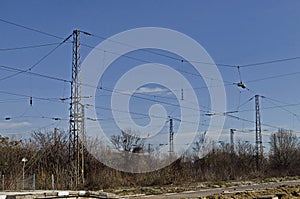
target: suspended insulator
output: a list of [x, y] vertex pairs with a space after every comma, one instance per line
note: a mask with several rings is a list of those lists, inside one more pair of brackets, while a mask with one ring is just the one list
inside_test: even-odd
[[34, 105], [33, 104], [33, 100], [31, 96], [30, 98], [30, 106]]
[[246, 89], [245, 83], [244, 85], [242, 82], [238, 82], [240, 83], [237, 83], [237, 86], [242, 88], [245, 89]]
[[215, 113], [207, 113], [204, 115], [209, 116], [213, 116], [217, 114]]

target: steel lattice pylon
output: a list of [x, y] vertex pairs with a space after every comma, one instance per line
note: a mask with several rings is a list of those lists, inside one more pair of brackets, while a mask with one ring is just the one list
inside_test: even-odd
[[81, 68], [80, 57], [80, 53], [79, 49], [80, 49], [79, 37], [80, 31], [75, 29], [73, 32], [73, 40], [72, 63], [72, 71], [71, 94], [70, 110], [69, 131], [69, 152], [72, 176], [72, 181], [75, 182], [75, 185], [77, 188], [80, 183], [84, 183], [84, 139], [85, 135], [84, 128], [84, 108], [82, 103], [81, 88], [81, 79], [80, 74]]
[[262, 158], [263, 158], [263, 151], [262, 140], [261, 125], [260, 114], [259, 95], [255, 95], [255, 101], [256, 119], [256, 123], [255, 121], [256, 127], [256, 160], [256, 165], [258, 170], [259, 170]]
[[174, 137], [173, 124], [173, 120], [171, 117], [169, 120], [170, 124], [169, 131], [169, 152], [172, 153], [174, 152]]

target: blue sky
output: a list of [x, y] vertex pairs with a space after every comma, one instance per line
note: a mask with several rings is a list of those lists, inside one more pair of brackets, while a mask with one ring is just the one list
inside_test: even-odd
[[[300, 16], [300, 1], [176, 1], [165, 1], [161, 2], [147, 1], [55, 1], [1, 1], [0, 12], [0, 18], [12, 22], [52, 34], [64, 38], [71, 34], [73, 29], [79, 29], [106, 38], [123, 31], [135, 28], [151, 26], [169, 28], [184, 33], [198, 42], [203, 46], [217, 64], [223, 78], [227, 82], [235, 83], [241, 81], [236, 67], [226, 67], [221, 64], [238, 66], [274, 60], [296, 57], [300, 55], [300, 30], [299, 26]], [[70, 88], [68, 83], [51, 80], [26, 74], [21, 74], [15, 77], [0, 81], [0, 119], [0, 133], [23, 136], [36, 129], [42, 128], [51, 129], [55, 127], [67, 129], [68, 125], [68, 102], [63, 103], [57, 99], [70, 96]], [[258, 93], [266, 98], [261, 100], [262, 116], [262, 123], [294, 130], [299, 133], [300, 106], [294, 105], [300, 102], [300, 95], [298, 87], [300, 74], [299, 59], [240, 68], [241, 78], [250, 90], [242, 90], [235, 85], [226, 86], [227, 102], [227, 110], [232, 111]], [[8, 24], [0, 21], [0, 49], [46, 44], [54, 44], [45, 47], [16, 50], [0, 50], [0, 65], [8, 66], [26, 70], [57, 45], [62, 40]], [[70, 80], [71, 68], [71, 43], [67, 42], [61, 46], [31, 71]], [[229, 128], [235, 128], [241, 131], [236, 135], [253, 143], [254, 132], [248, 130], [254, 129], [254, 124], [244, 121], [231, 118], [227, 118], [221, 139], [226, 140], [229, 135]], [[168, 59], [141, 52], [133, 52], [132, 56], [152, 61], [170, 64], [175, 68], [183, 68], [188, 72], [194, 72], [189, 67]], [[101, 83], [111, 88], [115, 81], [126, 68], [119, 69], [112, 67], [108, 72]], [[250, 110], [236, 113], [234, 115], [254, 122], [254, 100], [238, 108], [241, 110]], [[130, 108], [134, 112], [146, 112], [151, 103], [147, 101], [132, 99]], [[98, 114], [112, 134], [115, 130], [109, 111], [101, 110]], [[103, 39], [83, 35], [80, 41], [93, 47], [99, 44]], [[201, 105], [210, 106], [206, 88], [198, 96], [201, 100]], [[98, 106], [107, 106], [110, 95], [104, 92], [98, 92], [102, 100]], [[193, 82], [193, 86], [205, 86], [202, 79], [194, 80], [192, 75], [184, 75]], [[133, 67], [140, 63], [122, 58], [118, 62]], [[276, 129], [269, 126], [262, 126], [266, 129], [264, 141], [268, 141], [267, 136]], [[92, 49], [82, 46], [81, 51], [82, 61]], [[173, 107], [167, 106], [168, 114], [176, 116], [180, 113]], [[0, 79], [14, 73], [8, 71], [0, 70]], [[146, 124], [149, 118], [139, 118], [135, 121], [140, 124]], [[161, 97], [169, 94], [157, 92], [148, 98]], [[170, 94], [169, 98], [159, 100], [177, 103]], [[279, 77], [258, 81], [251, 81], [274, 76]], [[29, 96], [33, 96], [33, 106], [29, 105]], [[203, 123], [208, 124], [210, 118], [203, 117]], [[51, 117], [65, 118], [65, 120], [55, 121]], [[163, 88], [150, 84], [148, 88]], [[4, 117], [11, 117], [11, 121], [5, 121]], [[285, 105], [280, 108], [273, 108], [279, 105]], [[206, 130], [204, 125], [199, 131]]]

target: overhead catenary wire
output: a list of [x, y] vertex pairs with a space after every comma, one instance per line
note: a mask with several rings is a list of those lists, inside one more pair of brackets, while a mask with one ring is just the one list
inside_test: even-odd
[[280, 78], [289, 76], [298, 75], [300, 74], [300, 71], [296, 72], [295, 72], [283, 74], [271, 76], [263, 78], [256, 79], [252, 80], [246, 81], [246, 83], [253, 83], [266, 80]]
[[[66, 98], [49, 98], [36, 96], [32, 96], [30, 95], [17, 93], [6, 91], [0, 90], [0, 93], [9, 95], [22, 97], [26, 97], [27, 99], [31, 97], [34, 99], [46, 101], [58, 102], [63, 103], [67, 103], [65, 102]], [[68, 97], [67, 99], [69, 99]]]
[[[223, 66], [227, 67], [236, 68], [237, 66], [244, 67], [256, 66], [270, 64], [295, 60], [300, 59], [300, 56], [297, 56], [293, 57], [278, 59], [266, 61], [259, 62], [246, 64], [242, 65], [232, 64], [226, 64], [218, 63], [215, 65], [219, 66]], [[63, 37], [59, 36], [37, 29], [24, 25], [19, 24], [2, 18], [0, 18], [0, 21], [4, 23], [8, 24], [21, 28], [32, 31], [38, 33], [48, 36], [58, 39], [63, 39]], [[118, 43], [123, 45], [132, 46], [131, 44], [125, 44], [127, 43], [112, 40], [107, 37], [96, 35], [98, 34], [89, 33], [89, 35], [102, 40], [109, 40], [109, 41]], [[174, 59], [174, 58], [179, 61], [194, 62], [206, 64], [210, 65], [214, 65], [214, 63], [207, 63], [199, 61], [191, 60], [185, 60], [179, 59], [171, 56], [167, 56], [165, 57], [170, 58]], [[82, 45], [84, 46], [91, 47], [91, 46], [83, 44]], [[147, 51], [153, 53], [153, 51], [149, 50]], [[154, 52], [154, 54], [158, 54], [160, 53]], [[160, 54], [161, 56], [165, 56], [164, 54]]]
[[[53, 76], [46, 75], [42, 74], [20, 69], [8, 66], [0, 65], [0, 69], [4, 69], [9, 70], [26, 73], [26, 74], [33, 75], [39, 77], [55, 80], [63, 82], [71, 83], [71, 81], [66, 79], [60, 78]], [[142, 99], [144, 98], [140, 96], [135, 96], [137, 95], [152, 96], [150, 97], [160, 98], [171, 99], [171, 97], [146, 94], [147, 93], [137, 93], [134, 95], [131, 96]], [[83, 86], [93, 87], [98, 89], [105, 90], [111, 92], [112, 92], [112, 90], [107, 88], [100, 87], [83, 84]], [[127, 95], [129, 94], [124, 92], [126, 91], [118, 91], [119, 94], [123, 94], [122, 93]], [[208, 86], [204, 86], [206, 87], [192, 88], [195, 89], [209, 88]], [[161, 101], [155, 100], [155, 102], [163, 102]], [[154, 100], [152, 99], [146, 99], [152, 101]], [[233, 85], [231, 84], [225, 84], [228, 85]], [[4, 92], [3, 90], [2, 92]], [[21, 94], [20, 96], [22, 96]], [[206, 106], [205, 108], [207, 108]]]
[[253, 63], [241, 65], [240, 67], [245, 68], [245, 67], [258, 66], [262, 65], [271, 64], [277, 63], [290, 61], [295, 60], [296, 60], [300, 59], [300, 56], [295, 56], [297, 57], [293, 57], [280, 59], [271, 60], [262, 62]]
[[[19, 94], [8, 92], [4, 91], [0, 91], [0, 93], [8, 94], [12, 95], [21, 96], [30, 97], [29, 95]], [[60, 98], [48, 98], [34, 97], [34, 98], [42, 100], [55, 101], [59, 99]], [[111, 92], [115, 92], [117, 91], [113, 91], [108, 89], [103, 89], [102, 87], [97, 89], [101, 89]], [[151, 98], [150, 101], [158, 102], [162, 102], [158, 100], [153, 100]], [[173, 104], [171, 105], [174, 106], [177, 104], [168, 103], [169, 105]], [[150, 99], [145, 98], [143, 98], [139, 97], [139, 98], [149, 100]], [[247, 121], [244, 119], [238, 119], [240, 120]], [[229, 115], [227, 116], [231, 117], [233, 116]], [[252, 123], [255, 121], [251, 121]], [[121, 92], [120, 90], [119, 93]], [[242, 111], [237, 111], [240, 112]], [[250, 121], [249, 119], [248, 122]], [[138, 97], [137, 95], [136, 97]], [[251, 100], [250, 98], [249, 100]], [[273, 125], [272, 127], [274, 127]]]
[[24, 73], [35, 76], [43, 78], [45, 78], [58, 81], [64, 82], [71, 83], [71, 80], [69, 80], [53, 76], [45, 75], [46, 74], [37, 73], [26, 70], [21, 69], [9, 66], [0, 65], [0, 69], [11, 71], [19, 72], [20, 73]]
[[[0, 65], [0, 68], [19, 72], [23, 72], [27, 74], [36, 76], [53, 80], [55, 80], [63, 82], [71, 83], [71, 81], [66, 79], [59, 78], [54, 76], [44, 75], [45, 74], [36, 73], [20, 69], [8, 66], [6, 66]], [[139, 96], [138, 95], [148, 96], [156, 98], [173, 99], [177, 99], [166, 96], [162, 96], [144, 93], [137, 93], [133, 95], [130, 96], [133, 97], [150, 101], [157, 102], [161, 102], [166, 104], [166, 102], [154, 99], [151, 99]], [[114, 92], [113, 91], [112, 89], [94, 86], [83, 84], [83, 86], [93, 87], [101, 90], [105, 90], [110, 92]], [[21, 94], [19, 94], [9, 92], [6, 92], [6, 95], [7, 94], [22, 96], [25, 96]], [[120, 94], [124, 94], [128, 95], [129, 94], [125, 92], [127, 91], [114, 91], [117, 92]], [[209, 88], [208, 86], [204, 86], [206, 87], [192, 88], [195, 89]], [[168, 104], [173, 106], [177, 104], [170, 103], [167, 103]], [[205, 107], [203, 108], [209, 109], [209, 107]], [[227, 84], [224, 86], [229, 85], [233, 85], [231, 84]], [[29, 95], [24, 95], [27, 96], [25, 97], [30, 97]], [[4, 91], [0, 91], [0, 92], [5, 93]]]
[[[72, 35], [70, 35], [61, 42], [54, 48], [47, 53], [39, 59], [32, 65], [25, 70], [26, 71], [30, 71], [34, 68], [49, 56], [58, 48], [68, 40]], [[22, 71], [20, 71], [15, 73], [2, 78], [0, 80], [1, 81], [14, 77], [22, 73], [25, 73]]]
[[[254, 63], [237, 66], [238, 65], [226, 64], [217, 64], [215, 65], [221, 66], [225, 66], [237, 68], [235, 67], [245, 67], [258, 65], [269, 64], [273, 63], [289, 61], [297, 59], [299, 59], [300, 57], [290, 57], [292, 58], [279, 59], [261, 62]], [[50, 33], [32, 28], [22, 25], [3, 19], [0, 18], [0, 21], [22, 28], [46, 35], [57, 38], [58, 39], [63, 39], [62, 37], [54, 35]], [[95, 34], [88, 34], [90, 35], [103, 40], [108, 39], [109, 41], [118, 43], [124, 45], [131, 46], [133, 45], [127, 44], [123, 43], [125, 42], [114, 41], [105, 37], [100, 36]], [[143, 50], [147, 50], [149, 52], [153, 54], [153, 53], [159, 55], [178, 60], [178, 61], [182, 61], [182, 60], [177, 58], [156, 52], [147, 49], [143, 49]], [[145, 62], [145, 60], [140, 59], [125, 55], [122, 55], [122, 56], [139, 61]], [[88, 47], [91, 48], [96, 48], [94, 47], [83, 43], [82, 46]], [[108, 52], [108, 51], [104, 49], [100, 49], [106, 52]], [[212, 63], [202, 63], [205, 64], [214, 64]], [[184, 61], [190, 62], [192, 62], [188, 60], [186, 60]], [[183, 72], [188, 72], [186, 71], [180, 71]], [[150, 61], [146, 61], [147, 63]], [[191, 74], [192, 76], [192, 73], [188, 73]], [[114, 52], [109, 52], [112, 53]], [[198, 75], [200, 74], [195, 74]], [[1, 82], [1, 78], [0, 80]]]
[[26, 99], [28, 99], [24, 97], [22, 98], [18, 98], [4, 99], [0, 100], [0, 103], [16, 103], [24, 101]]
[[[176, 107], [180, 105], [168, 102], [158, 100], [154, 99], [146, 98], [141, 96], [133, 95], [130, 94], [124, 91], [120, 91], [115, 89], [112, 90], [108, 88], [102, 87], [97, 87], [97, 89], [98, 89], [106, 91], [113, 93], [118, 93], [118, 94], [130, 96], [136, 98], [145, 100], [153, 102], [157, 102], [168, 105], [172, 106], [176, 106]], [[182, 108], [188, 109], [190, 110], [203, 112], [207, 112], [208, 111], [204, 111], [199, 109], [194, 110], [196, 109], [194, 107], [180, 106]], [[209, 107], [205, 107], [203, 108], [207, 108]], [[88, 86], [87, 84], [86, 86]], [[202, 106], [201, 104], [200, 106]]]
[[[24, 72], [41, 77], [52, 79], [65, 82], [71, 82], [68, 80], [62, 79], [50, 76], [48, 76], [41, 74], [31, 72], [18, 69], [10, 67], [0, 65], [0, 68], [6, 68]], [[133, 95], [130, 97], [134, 97], [137, 98], [154, 102], [162, 103], [164, 104], [178, 107], [179, 106], [178, 104], [170, 103], [167, 102], [154, 99], [151, 99], [140, 96]], [[5, 91], [1, 91], [0, 89], [0, 93], [17, 96], [26, 97], [31, 97], [33, 96], [29, 95], [16, 93]], [[49, 98], [39, 97], [34, 96], [32, 97], [34, 98], [40, 100], [54, 101], [61, 100], [61, 98]], [[129, 94], [124, 92], [126, 91], [121, 91], [111, 90], [107, 88], [99, 87], [101, 88], [97, 87], [95, 88], [111, 92], [116, 92], [120, 94], [124, 94], [128, 95]], [[191, 107], [180, 107], [183, 108], [187, 108], [192, 109]], [[143, 95], [148, 96], [150, 95], [144, 93]], [[89, 85], [84, 85], [87, 86], [91, 86]], [[205, 107], [203, 108], [207, 108], [209, 107]], [[205, 111], [203, 112], [207, 112], [209, 111]]]
[[[248, 122], [253, 123], [256, 121], [253, 121], [243, 118], [226, 114], [226, 116], [239, 120], [245, 121]], [[262, 125], [274, 128], [280, 128], [280, 127], [268, 124], [262, 123]], [[150, 117], [146, 114], [134, 112], [129, 112], [132, 114], [145, 116]], [[13, 93], [9, 93], [5, 92], [3, 93], [10, 94], [20, 96], [25, 96], [29, 97], [26, 95], [22, 95]], [[109, 110], [111, 110], [110, 108], [104, 107], [95, 107], [97, 108]], [[51, 100], [51, 98], [40, 98], [38, 99], [45, 100]], [[119, 110], [114, 110], [117, 111], [123, 112], [125, 111]], [[156, 117], [162, 117], [160, 116], [153, 116]], [[181, 121], [184, 122], [190, 122], [188, 121]], [[2, 92], [1, 90], [0, 93]], [[204, 124], [199, 124], [202, 125]], [[165, 117], [164, 119], [166, 119]]]
[[[58, 121], [64, 120], [62, 121], [68, 121], [68, 119], [65, 119], [61, 117], [54, 116], [52, 117], [46, 116], [40, 115], [42, 116], [33, 116], [25, 115], [26, 114], [18, 116], [13, 116], [9, 117], [9, 120], [11, 120], [23, 118], [27, 118], [40, 119], [48, 119]], [[5, 117], [4, 119], [6, 119]]]
[[[50, 124], [45, 125], [29, 130], [21, 132], [2, 132], [3, 134], [10, 135], [16, 135], [27, 134], [31, 133], [35, 131], [39, 131], [49, 127], [57, 124], [57, 122], [61, 122], [63, 120], [67, 120], [67, 117], [66, 117], [62, 118], [62, 119], [58, 121], [59, 120], [55, 120], [55, 121], [50, 123]], [[11, 128], [6, 128], [8, 129], [0, 129], [3, 130], [11, 130]]]
[[[241, 65], [230, 64], [216, 63], [210, 63], [193, 60], [187, 60], [181, 59], [177, 57], [172, 56], [161, 53], [148, 49], [142, 49], [142, 51], [143, 51], [157, 55], [175, 60], [182, 62], [199, 63], [207, 65], [214, 65], [227, 67], [234, 68], [239, 68], [246, 67], [263, 65], [289, 61], [300, 59], [300, 56], [292, 57], [288, 58], [278, 59], [266, 61], [259, 62]], [[136, 47], [130, 44], [118, 41], [113, 40], [106, 37], [97, 35], [95, 34], [91, 34], [91, 36], [98, 38], [102, 40], [106, 40], [112, 42], [122, 45], [128, 46], [131, 47]]]
[[27, 26], [23, 25], [13, 22], [10, 21], [2, 18], [0, 18], [0, 21], [4, 23], [8, 24], [21, 28], [25, 29], [38, 33], [48, 36], [53, 37], [57, 39], [63, 39], [63, 38], [53, 34], [40, 30]]
[[239, 108], [245, 105], [251, 101], [254, 97], [249, 98], [248, 100], [241, 104], [237, 107], [237, 112], [239, 109]]
[[[300, 103], [291, 103], [293, 104], [279, 105], [266, 107], [262, 107], [260, 108], [261, 110], [274, 109], [278, 108], [287, 107], [300, 106]], [[255, 109], [245, 109], [241, 110], [236, 111], [238, 112], [246, 112], [255, 111]]]
[[0, 48], [0, 52], [12, 51], [19, 50], [33, 49], [38, 48], [51, 46], [60, 44], [56, 42], [57, 43], [52, 43], [44, 44], [34, 45], [24, 46], [18, 47], [4, 48]]
[[[239, 67], [246, 67], [250, 66], [261, 65], [274, 63], [288, 61], [294, 60], [299, 58], [297, 57], [293, 57], [295, 58], [290, 58], [286, 59], [276, 60], [264, 62], [256, 63], [252, 64], [242, 65]], [[230, 65], [230, 67], [237, 67], [234, 65]], [[173, 57], [177, 59], [177, 61], [183, 61], [181, 60], [180, 60], [175, 57]], [[173, 58], [168, 56], [168, 55], [165, 57], [171, 58]], [[24, 27], [27, 29], [31, 30], [32, 29], [28, 28]], [[34, 31], [38, 32], [40, 31], [37, 31], [33, 29]], [[23, 26], [19, 26], [19, 27], [23, 27], [24, 28]], [[155, 53], [157, 52], [152, 51]], [[19, 72], [21, 72], [20, 70]]]
[[[109, 111], [113, 110], [113, 111], [125, 113], [129, 113], [133, 115], [143, 116], [147, 118], [149, 118], [149, 115], [148, 114], [136, 112], [124, 110], [110, 108], [103, 106], [95, 106], [96, 109], [109, 110]], [[160, 115], [151, 115], [151, 116], [156, 118], [165, 119], [166, 121], [167, 122], [169, 118], [168, 117], [164, 117]], [[180, 120], [181, 122], [186, 123], [192, 124], [196, 124], [197, 123], [187, 120]], [[87, 118], [88, 120], [97, 121], [102, 120], [101, 118]], [[198, 123], [202, 126], [208, 126], [202, 123]], [[174, 119], [179, 120], [178, 118], [174, 118]]]
[[[227, 115], [228, 117], [238, 120], [244, 121], [249, 123], [253, 123], [254, 125], [255, 121], [254, 121], [240, 117], [228, 114]], [[281, 127], [280, 127], [273, 125], [265, 123], [261, 123], [262, 126], [265, 126], [277, 129], [283, 128]]]
[[[294, 116], [296, 116], [300, 122], [299, 115], [289, 110], [284, 108], [286, 106], [293, 106], [300, 105], [300, 103], [294, 104], [287, 104], [279, 106], [271, 101], [274, 101], [279, 102], [281, 101], [264, 96], [260, 96], [264, 99], [266, 99], [271, 102], [271, 103], [276, 106], [268, 107], [263, 107], [260, 109], [271, 109], [280, 108], [285, 111], [288, 112]], [[244, 121], [249, 122], [255, 123], [255, 121], [253, 121], [238, 117], [239, 116], [234, 116], [226, 114], [229, 116], [229, 117]], [[237, 110], [236, 113], [250, 111], [255, 111], [255, 109], [251, 109], [247, 110]], [[275, 128], [276, 126], [268, 124], [263, 124], [262, 122], [262, 125], [270, 127]], [[253, 97], [250, 98], [250, 99], [246, 101], [243, 105], [247, 104], [247, 103], [253, 99], [255, 98]], [[277, 127], [278, 129], [282, 127]], [[282, 103], [284, 103], [284, 102], [280, 102]]]
[[[227, 85], [237, 85], [237, 86], [247, 90], [251, 90], [250, 89], [246, 87], [244, 83], [242, 82], [241, 77], [240, 68], [244, 67], [245, 65], [240, 66], [236, 65], [220, 64], [215, 64], [218, 66], [229, 66], [233, 68], [237, 68], [238, 70], [239, 75], [240, 79], [240, 82], [233, 82], [221, 79], [217, 79], [213, 77], [206, 77], [201, 75], [201, 74], [190, 72], [186, 70], [180, 69], [176, 69], [177, 71], [190, 75], [197, 76], [203, 78], [219, 81], [223, 83], [224, 81], [226, 84]], [[151, 61], [140, 58], [138, 58], [125, 54], [126, 55], [122, 55], [118, 53], [106, 50], [107, 49], [99, 49], [101, 48], [91, 46], [83, 43], [82, 46], [101, 51], [107, 53], [118, 55], [121, 57], [127, 58], [132, 60], [144, 63], [152, 63]], [[246, 83], [251, 82], [260, 81], [265, 79], [259, 79], [257, 80], [245, 81]], [[274, 62], [271, 61], [267, 62], [259, 62], [266, 64], [270, 62], [271, 63], [275, 63], [279, 60], [274, 60]], [[294, 59], [292, 58], [288, 58], [290, 59], [284, 59], [280, 60], [281, 62], [284, 61], [289, 61]], [[291, 74], [283, 74], [287, 76], [290, 75], [295, 75], [295, 73]], [[180, 61], [182, 60], [175, 58], [174, 57], [175, 60]], [[186, 60], [186, 62], [190, 62], [192, 61]], [[276, 76], [272, 77], [269, 78], [276, 78]], [[172, 58], [168, 56], [167, 56], [167, 58]], [[278, 77], [282, 77], [280, 74]], [[158, 53], [154, 52], [156, 53], [154, 54], [160, 54]], [[204, 63], [202, 64], [206, 64], [208, 63]], [[152, 52], [153, 54], [153, 51], [149, 51]], [[254, 63], [257, 64], [259, 63]]]
[[287, 109], [281, 106], [277, 106], [277, 104], [273, 102], [278, 100], [274, 100], [271, 98], [265, 97], [265, 99], [269, 101], [271, 103], [284, 111], [285, 111], [291, 114], [296, 117], [299, 122], [300, 120], [300, 115], [295, 113], [294, 112]]

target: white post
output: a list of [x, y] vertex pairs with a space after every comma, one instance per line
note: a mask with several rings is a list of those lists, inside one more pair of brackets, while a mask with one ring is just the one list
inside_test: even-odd
[[28, 160], [24, 157], [23, 159], [22, 157], [23, 167], [23, 191], [25, 188], [25, 165]]
[[54, 174], [51, 175], [52, 181], [52, 189], [54, 192], [55, 185], [54, 187], [55, 183], [54, 178]]
[[36, 177], [34, 173], [33, 175], [33, 191], [37, 190], [36, 189]]

